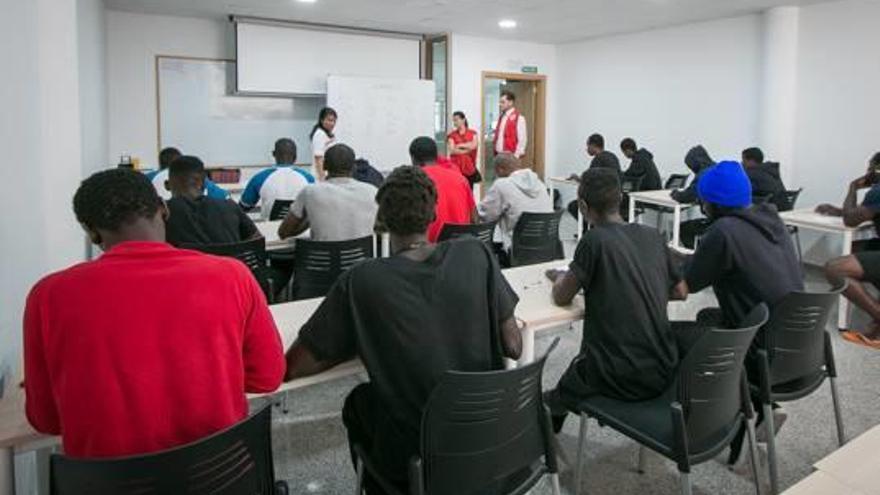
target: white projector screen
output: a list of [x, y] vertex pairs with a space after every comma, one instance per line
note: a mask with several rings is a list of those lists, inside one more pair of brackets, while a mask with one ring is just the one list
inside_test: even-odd
[[421, 41], [419, 37], [394, 37], [369, 34], [356, 34], [236, 20], [237, 93], [249, 94], [323, 95], [327, 93], [327, 78], [329, 74], [343, 75], [419, 79], [420, 75], [420, 52]]
[[334, 132], [338, 141], [352, 147], [359, 158], [365, 158], [377, 169], [387, 172], [398, 166], [410, 163], [409, 145], [416, 136], [434, 136], [434, 104], [435, 86], [432, 80], [406, 80], [386, 78], [330, 76], [328, 80], [327, 104], [338, 112], [338, 121]]

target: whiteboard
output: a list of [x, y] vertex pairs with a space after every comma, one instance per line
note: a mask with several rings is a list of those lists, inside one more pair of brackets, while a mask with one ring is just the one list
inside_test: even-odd
[[354, 149], [358, 157], [365, 158], [376, 168], [383, 171], [389, 171], [398, 166], [411, 163], [409, 155], [409, 145], [414, 138], [420, 136], [434, 137], [434, 108], [435, 86], [433, 81], [386, 78], [330, 76], [327, 81], [328, 94], [327, 99], [328, 105], [336, 110], [338, 115], [337, 125], [334, 131], [337, 141], [347, 144]]
[[160, 147], [175, 146], [184, 153], [200, 156], [207, 166], [234, 165], [262, 165], [275, 162], [271, 154], [275, 140], [281, 137], [290, 137], [296, 142], [299, 152], [298, 162], [310, 163], [311, 156], [308, 136], [324, 103], [324, 99], [308, 98], [275, 98], [230, 96], [235, 64], [227, 61], [199, 60], [160, 57], [158, 62]]
[[241, 93], [274, 94], [327, 94], [327, 78], [329, 74], [404, 78], [418, 78], [420, 74], [421, 39], [412, 37], [406, 38], [336, 32], [236, 21], [235, 26], [237, 73], [237, 91]]

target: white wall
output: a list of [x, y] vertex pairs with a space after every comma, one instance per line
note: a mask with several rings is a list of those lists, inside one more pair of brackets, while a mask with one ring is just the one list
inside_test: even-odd
[[540, 74], [547, 76], [546, 141], [545, 159], [547, 175], [554, 175], [557, 167], [557, 124], [559, 116], [556, 96], [559, 90], [560, 78], [557, 74], [556, 47], [552, 45], [500, 40], [452, 34], [450, 45], [450, 83], [449, 107], [450, 113], [454, 111], [463, 111], [468, 117], [472, 128], [482, 128], [481, 117], [481, 75], [483, 71], [520, 72], [523, 65], [536, 65]]
[[682, 158], [691, 145], [703, 144], [715, 159], [739, 158], [740, 150], [757, 142], [758, 133], [761, 62], [761, 16], [753, 15], [598, 39], [559, 46], [557, 56], [560, 106], [558, 143], [560, 164], [563, 172], [582, 172], [587, 162], [584, 150], [586, 137], [596, 131], [606, 137], [606, 147], [619, 155], [619, 141], [628, 136], [652, 151], [662, 175], [686, 171]]
[[80, 109], [81, 115], [82, 173], [86, 176], [113, 163], [107, 160], [107, 104], [106, 65], [106, 23], [104, 6], [102, 0], [78, 0], [77, 5]]
[[83, 236], [72, 214], [71, 199], [81, 177], [81, 148], [77, 28], [78, 8], [76, 0], [36, 0], [27, 2], [0, 2], [0, 56], [5, 66], [14, 69], [5, 72], [0, 94], [0, 146], [3, 150], [2, 172], [5, 177], [14, 178], [14, 187], [8, 187], [0, 197], [0, 224], [4, 240], [0, 253], [0, 359], [15, 370], [20, 367], [21, 319], [25, 297], [31, 286], [44, 274], [82, 259], [84, 252]]
[[233, 58], [232, 37], [229, 24], [223, 21], [181, 17], [159, 16], [112, 11], [107, 11], [107, 78], [109, 145], [107, 157], [110, 163], [117, 163], [120, 155], [125, 154], [140, 158], [144, 164], [156, 166], [157, 160], [157, 124], [155, 66], [155, 55], [165, 55], [216, 58]]

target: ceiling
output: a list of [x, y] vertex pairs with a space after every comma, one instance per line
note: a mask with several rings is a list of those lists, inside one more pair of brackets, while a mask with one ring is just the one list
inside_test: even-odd
[[[817, 3], [822, 0], [318, 0], [314, 3], [303, 3], [297, 0], [104, 0], [108, 8], [143, 13], [219, 18], [232, 14], [424, 33], [452, 32], [495, 38], [505, 38], [547, 43], [561, 43], [612, 34], [639, 31], [660, 27], [758, 12], [774, 6]], [[497, 24], [501, 18], [517, 20], [518, 28], [511, 30], [501, 30]]]

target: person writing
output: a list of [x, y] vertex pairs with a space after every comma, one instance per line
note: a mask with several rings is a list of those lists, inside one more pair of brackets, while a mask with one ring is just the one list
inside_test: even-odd
[[318, 121], [314, 126], [311, 132], [310, 136], [313, 159], [314, 171], [318, 180], [324, 180], [324, 170], [323, 165], [325, 152], [337, 142], [334, 133], [337, 120], [337, 113], [333, 108], [325, 107], [319, 113]]
[[147, 177], [132, 170], [114, 169], [96, 173], [82, 182], [73, 199], [74, 214], [91, 241], [102, 248], [102, 256], [49, 275], [36, 284], [28, 296], [24, 318], [24, 357], [27, 419], [38, 432], [61, 436], [65, 454], [75, 458], [102, 458], [144, 454], [175, 447], [211, 435], [240, 421], [248, 415], [247, 392], [264, 393], [277, 389], [286, 369], [281, 339], [260, 287], [246, 266], [237, 260], [177, 249], [165, 243], [167, 209]]
[[[287, 380], [315, 374], [343, 362], [360, 356], [371, 380], [354, 388], [346, 398], [341, 413], [351, 447], [357, 443], [365, 449], [380, 474], [406, 492], [407, 468], [411, 457], [419, 452], [422, 413], [430, 395], [445, 371], [480, 372], [504, 369], [503, 357], [519, 358], [523, 342], [513, 314], [519, 298], [506, 281], [489, 249], [473, 237], [432, 245], [426, 234], [433, 217], [438, 194], [430, 177], [419, 167], [403, 166], [394, 170], [377, 193], [380, 220], [389, 229], [392, 257], [366, 260], [342, 274], [302, 330], [287, 356]], [[367, 494], [386, 493], [369, 474], [364, 481]]]
[[449, 150], [450, 160], [455, 164], [462, 174], [468, 181], [471, 186], [482, 181], [482, 177], [476, 168], [478, 148], [479, 144], [477, 132], [469, 127], [467, 119], [464, 113], [460, 111], [453, 112], [453, 124], [454, 128], [448, 135], [447, 149]]
[[527, 126], [525, 118], [521, 115], [515, 107], [516, 96], [511, 90], [502, 90], [499, 102], [500, 115], [495, 130], [493, 145], [495, 154], [506, 153], [514, 154], [518, 159], [525, 155], [528, 142], [527, 133]]

